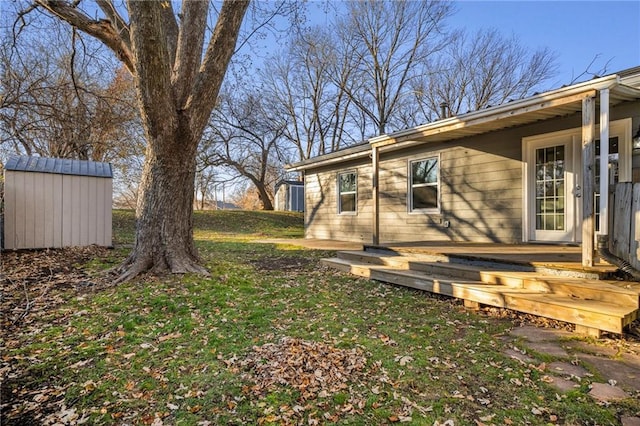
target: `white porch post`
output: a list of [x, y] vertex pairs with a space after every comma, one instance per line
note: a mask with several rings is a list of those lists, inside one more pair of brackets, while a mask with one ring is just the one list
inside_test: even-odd
[[600, 90], [600, 186], [599, 190], [600, 194], [600, 200], [599, 234], [603, 235], [608, 235], [609, 214], [608, 210], [609, 202], [609, 89]]
[[379, 245], [379, 148], [375, 144], [372, 148], [372, 196], [373, 202], [372, 211], [373, 215], [372, 232], [372, 245]]
[[583, 99], [582, 104], [582, 159], [583, 163], [582, 190], [582, 263], [583, 267], [589, 267], [593, 266], [594, 252], [594, 200], [595, 178], [595, 147], [594, 143], [595, 129], [595, 97], [588, 97]]

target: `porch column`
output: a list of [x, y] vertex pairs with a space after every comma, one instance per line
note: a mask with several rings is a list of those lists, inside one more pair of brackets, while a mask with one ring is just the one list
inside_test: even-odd
[[595, 178], [595, 147], [594, 143], [595, 129], [595, 97], [588, 97], [583, 99], [582, 104], [582, 160], [583, 162], [582, 185], [582, 265], [585, 267], [593, 266], [594, 252], [594, 200]]
[[609, 197], [609, 108], [609, 89], [604, 89], [600, 91], [600, 186], [599, 190], [600, 194], [600, 200], [599, 234], [603, 235], [608, 235], [609, 213], [608, 215]]
[[372, 211], [373, 215], [372, 232], [372, 245], [379, 245], [379, 148], [373, 144], [372, 149], [372, 196], [373, 202]]

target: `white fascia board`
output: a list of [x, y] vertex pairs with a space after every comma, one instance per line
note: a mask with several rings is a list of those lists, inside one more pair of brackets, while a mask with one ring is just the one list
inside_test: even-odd
[[340, 151], [336, 151], [322, 156], [316, 157], [296, 163], [284, 165], [285, 170], [289, 172], [293, 172], [305, 170], [311, 168], [315, 168], [339, 163], [369, 156], [372, 148], [368, 143], [363, 145], [360, 145]]

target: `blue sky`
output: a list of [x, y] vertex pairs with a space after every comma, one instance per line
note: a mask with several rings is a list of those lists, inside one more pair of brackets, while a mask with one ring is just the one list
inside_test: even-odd
[[472, 31], [482, 28], [497, 28], [505, 36], [515, 35], [528, 48], [548, 47], [557, 53], [558, 73], [557, 78], [550, 82], [550, 88], [555, 88], [568, 83], [576, 76], [583, 72], [596, 55], [601, 55], [592, 68], [598, 71], [609, 59], [608, 71], [613, 72], [640, 65], [640, 1], [483, 1], [468, 0], [456, 2], [458, 12], [450, 19], [450, 25], [457, 28], [464, 27]]
[[[454, 2], [458, 11], [448, 21], [450, 28], [466, 28], [472, 33], [479, 29], [497, 28], [504, 37], [516, 36], [524, 46], [532, 49], [547, 47], [557, 54], [558, 73], [556, 77], [547, 83], [545, 89], [553, 89], [569, 83], [586, 69], [594, 58], [599, 55], [591, 70], [598, 71], [609, 61], [607, 71], [611, 73], [635, 66], [640, 65], [640, 0], [618, 1], [499, 1], [461, 0]], [[319, 23], [333, 19], [330, 13], [324, 16], [322, 5], [331, 4], [339, 6], [341, 1], [355, 1], [351, 0], [311, 0], [311, 15], [314, 22]], [[592, 76], [585, 76], [577, 81], [589, 80]]]

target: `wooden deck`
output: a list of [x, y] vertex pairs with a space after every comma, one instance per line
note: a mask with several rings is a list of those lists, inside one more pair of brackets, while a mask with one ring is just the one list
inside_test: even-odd
[[615, 280], [610, 277], [616, 268], [604, 263], [597, 263], [591, 268], [583, 268], [580, 261], [580, 247], [547, 245], [454, 244], [419, 243], [381, 246], [365, 246], [363, 250], [340, 251], [335, 258], [322, 260], [325, 264], [355, 275], [462, 299], [466, 306], [490, 305], [560, 320], [574, 324], [577, 332], [599, 336], [601, 331], [622, 333], [625, 327], [638, 318], [640, 309], [640, 283]]

